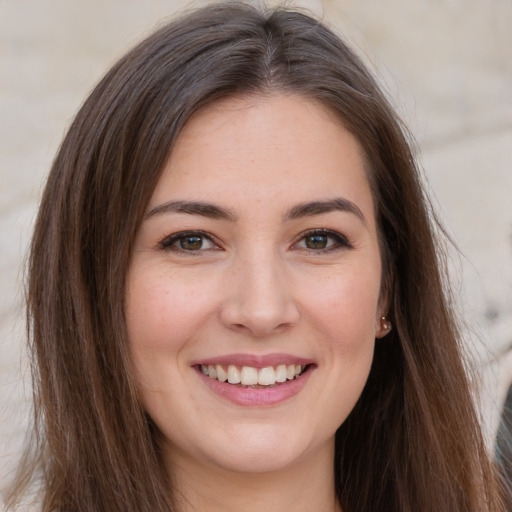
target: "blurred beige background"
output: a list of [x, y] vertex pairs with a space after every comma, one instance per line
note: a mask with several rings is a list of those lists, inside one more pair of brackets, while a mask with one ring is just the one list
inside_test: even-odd
[[[306, 7], [335, 26], [373, 67], [418, 141], [420, 157], [436, 206], [463, 254], [453, 259], [454, 286], [467, 324], [467, 341], [484, 379], [478, 388], [490, 444], [499, 422], [499, 412], [512, 377], [512, 210], [512, 0], [305, 0], [287, 3]], [[29, 410], [30, 384], [27, 359], [23, 353], [22, 264], [44, 179], [65, 130], [85, 96], [110, 65], [145, 34], [179, 9], [201, 5], [208, 2], [176, 0], [0, 0], [0, 488], [7, 482], [21, 448]]]

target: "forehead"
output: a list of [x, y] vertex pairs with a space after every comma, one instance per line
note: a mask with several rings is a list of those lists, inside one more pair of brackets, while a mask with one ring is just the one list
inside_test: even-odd
[[212, 197], [243, 208], [250, 203], [268, 203], [274, 199], [284, 204], [311, 200], [313, 196], [323, 199], [341, 195], [374, 212], [362, 151], [356, 139], [343, 125], [336, 115], [319, 102], [297, 95], [274, 94], [265, 96], [232, 97], [218, 101], [196, 113], [185, 125], [175, 143], [170, 157], [155, 191], [150, 206], [175, 198], [212, 201]]

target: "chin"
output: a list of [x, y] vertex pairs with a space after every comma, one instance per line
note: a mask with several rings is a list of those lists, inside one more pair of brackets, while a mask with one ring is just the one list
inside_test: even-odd
[[[222, 449], [209, 450], [209, 453], [205, 453], [211, 464], [230, 472], [244, 474], [253, 474], [276, 473], [301, 464], [301, 460], [307, 460], [308, 453], [319, 448], [320, 444], [318, 440], [313, 443], [298, 432], [293, 435], [289, 428], [284, 429], [269, 425], [259, 425], [255, 428], [245, 428], [241, 426], [226, 432], [230, 440], [229, 444], [220, 441], [216, 448], [223, 445]], [[329, 439], [326, 444], [332, 446]]]
[[277, 473], [297, 464], [297, 460], [301, 458], [302, 453], [299, 454], [290, 450], [282, 449], [282, 441], [279, 448], [257, 449], [243, 447], [243, 449], [228, 453], [219, 454], [210, 461], [216, 466], [232, 473], [247, 474], [264, 474]]

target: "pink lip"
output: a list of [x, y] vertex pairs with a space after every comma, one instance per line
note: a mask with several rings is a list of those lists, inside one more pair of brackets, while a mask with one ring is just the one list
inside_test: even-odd
[[[317, 365], [311, 364], [307, 360], [299, 358], [288, 359], [280, 357], [276, 362], [274, 356], [275, 355], [263, 357], [241, 356], [233, 358], [232, 356], [209, 359], [195, 365], [197, 374], [204, 384], [212, 391], [219, 396], [235, 404], [243, 406], [270, 406], [282, 403], [296, 395], [304, 388]], [[293, 380], [288, 380], [273, 387], [255, 388], [245, 387], [241, 387], [217, 380], [203, 374], [200, 369], [200, 364], [226, 364], [226, 362], [241, 366], [250, 366], [257, 367], [274, 366], [279, 362], [286, 365], [285, 360], [290, 362], [287, 364], [310, 364], [309, 368], [299, 377]]]
[[218, 364], [223, 365], [249, 366], [257, 368], [261, 368], [271, 366], [276, 366], [280, 364], [308, 365], [314, 363], [312, 359], [307, 359], [283, 353], [274, 353], [272, 354], [263, 355], [245, 354], [235, 354], [223, 355], [195, 361], [191, 363], [191, 366], [202, 365], [214, 365]]

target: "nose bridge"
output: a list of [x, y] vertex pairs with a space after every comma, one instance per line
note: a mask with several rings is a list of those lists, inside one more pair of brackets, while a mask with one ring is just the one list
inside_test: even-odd
[[231, 275], [229, 297], [223, 309], [223, 320], [232, 328], [248, 330], [255, 336], [264, 336], [296, 322], [298, 318], [298, 309], [294, 299], [290, 280], [286, 276], [286, 265], [276, 252], [267, 247], [260, 246], [246, 252], [238, 257]]

